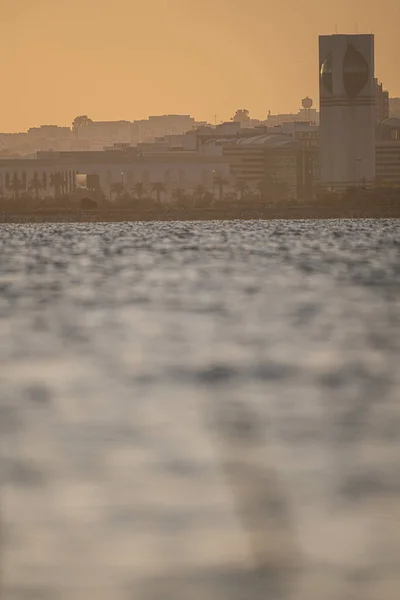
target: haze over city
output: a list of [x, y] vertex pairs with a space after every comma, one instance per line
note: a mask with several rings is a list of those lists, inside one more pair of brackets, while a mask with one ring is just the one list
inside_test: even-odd
[[152, 0], [145, 2], [134, 0], [96, 0], [3, 0], [0, 33], [3, 60], [2, 73], [3, 91], [0, 131], [21, 131], [43, 123], [70, 124], [77, 114], [87, 114], [93, 119], [140, 119], [152, 114], [176, 113], [193, 114], [197, 119], [214, 122], [215, 114], [218, 122], [229, 119], [238, 107], [247, 107], [253, 117], [264, 118], [268, 112], [295, 111], [303, 96], [318, 97], [317, 38], [320, 33], [353, 33], [357, 30], [376, 33], [376, 73], [393, 96], [400, 95], [400, 87], [396, 64], [400, 51], [400, 40], [397, 31], [400, 14], [400, 3], [396, 0], [359, 0], [351, 2], [339, 0], [332, 5], [313, 0], [289, 4], [254, 0], [244, 3], [240, 0]]

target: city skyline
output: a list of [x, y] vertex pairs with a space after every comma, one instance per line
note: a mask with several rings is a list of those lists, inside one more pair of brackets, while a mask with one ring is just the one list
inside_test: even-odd
[[3, 56], [13, 57], [2, 65], [3, 84], [7, 92], [2, 99], [0, 132], [23, 131], [42, 124], [69, 125], [77, 114], [87, 114], [94, 120], [143, 119], [152, 114], [191, 114], [201, 121], [227, 121], [238, 107], [248, 108], [253, 118], [265, 118], [268, 112], [292, 112], [297, 110], [300, 98], [308, 95], [318, 100], [317, 46], [319, 33], [375, 32], [376, 38], [376, 74], [393, 96], [400, 96], [400, 83], [394, 59], [400, 53], [400, 41], [394, 27], [400, 16], [400, 8], [395, 0], [353, 2], [351, 6], [341, 0], [328, 10], [315, 0], [306, 0], [288, 12], [286, 7], [266, 4], [264, 0], [251, 0], [245, 13], [239, 0], [203, 0], [202, 4], [180, 0], [154, 0], [145, 4], [126, 0], [116, 0], [111, 4], [89, 0], [58, 0], [57, 5], [49, 0], [42, 0], [34, 5], [30, 0], [3, 0], [5, 9], [0, 29]]

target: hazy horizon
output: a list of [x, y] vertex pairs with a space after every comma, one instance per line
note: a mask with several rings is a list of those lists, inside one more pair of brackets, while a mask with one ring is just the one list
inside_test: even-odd
[[316, 0], [306, 0], [288, 10], [287, 5], [267, 3], [263, 0], [249, 0], [244, 11], [242, 1], [235, 0], [149, 0], [145, 3], [134, 0], [116, 0], [111, 4], [98, 0], [37, 0], [3, 0], [3, 17], [0, 28], [4, 57], [11, 56], [2, 66], [3, 90], [0, 132], [22, 131], [43, 124], [70, 125], [75, 116], [86, 113], [94, 120], [133, 120], [166, 113], [190, 114], [199, 120], [218, 121], [228, 120], [238, 108], [248, 108], [253, 118], [265, 118], [268, 112], [296, 112], [303, 96], [311, 96], [317, 105], [318, 85], [318, 35], [334, 33], [376, 33], [376, 75], [393, 96], [400, 96], [400, 86], [396, 58], [400, 53], [400, 39], [396, 31], [400, 16], [400, 3], [396, 0], [356, 0], [349, 6], [347, 0], [337, 0], [334, 6], [323, 6]]

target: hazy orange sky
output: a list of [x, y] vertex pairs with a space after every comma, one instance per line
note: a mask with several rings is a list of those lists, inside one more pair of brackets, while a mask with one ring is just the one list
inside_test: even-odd
[[1, 13], [0, 28], [2, 92], [1, 96], [0, 131], [22, 130], [41, 124], [70, 124], [77, 114], [88, 114], [93, 120], [140, 119], [152, 114], [175, 113], [190, 113], [198, 119], [225, 121], [239, 108], [248, 108], [254, 117], [265, 117], [269, 109], [273, 112], [295, 111], [305, 94], [317, 99], [318, 87], [318, 34], [335, 33], [336, 23], [339, 33], [374, 32], [376, 36], [376, 73], [393, 96], [400, 96], [399, 58], [400, 54], [400, 0], [301, 0], [81, 0], [0, 0]]

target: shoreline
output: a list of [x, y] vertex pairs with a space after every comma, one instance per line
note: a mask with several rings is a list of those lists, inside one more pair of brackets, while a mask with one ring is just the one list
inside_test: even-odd
[[291, 207], [276, 207], [260, 210], [238, 209], [193, 209], [181, 210], [173, 209], [142, 211], [133, 211], [129, 209], [78, 211], [54, 211], [22, 213], [0, 213], [0, 224], [12, 224], [71, 223], [100, 223], [171, 221], [217, 221], [240, 220], [291, 220], [356, 219], [387, 219], [400, 218], [400, 206], [374, 206], [352, 207], [312, 206], [293, 206]]

